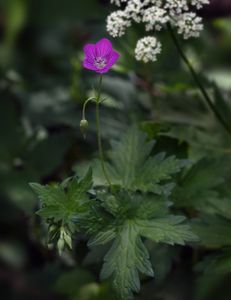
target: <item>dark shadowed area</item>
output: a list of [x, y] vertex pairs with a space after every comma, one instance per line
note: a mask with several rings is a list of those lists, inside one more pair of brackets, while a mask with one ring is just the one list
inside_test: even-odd
[[[144, 35], [144, 30], [140, 24], [132, 26], [122, 38], [111, 38], [106, 30], [106, 18], [116, 8], [107, 0], [39, 0], [0, 0], [0, 299], [6, 300], [131, 300], [122, 298], [118, 285], [127, 290], [126, 276], [131, 276], [135, 300], [231, 300], [231, 294], [231, 104], [231, 0], [211, 0], [211, 4], [199, 12], [204, 19], [204, 30], [199, 38], [185, 41], [179, 37], [179, 42], [212, 100], [213, 110], [203, 98], [171, 39], [171, 35], [166, 29], [158, 33], [164, 49], [156, 62], [146, 64], [135, 60], [134, 51], [136, 41]], [[86, 43], [94, 43], [103, 38], [109, 38], [121, 58], [103, 78], [102, 97], [107, 99], [100, 106], [102, 139], [109, 172], [119, 199], [116, 203], [113, 197], [103, 198], [103, 193], [108, 189], [98, 162], [97, 130], [94, 102], [87, 106], [86, 115], [89, 124], [85, 140], [79, 127], [84, 101], [93, 95], [98, 83], [98, 74], [83, 68], [82, 63], [84, 57], [83, 48]], [[50, 211], [42, 211], [46, 205], [34, 192], [29, 183], [40, 183], [33, 189], [49, 184], [52, 189], [62, 182], [62, 195], [69, 202], [69, 183], [82, 177], [82, 186], [89, 185], [88, 202], [95, 199], [98, 189], [101, 193], [96, 206], [91, 204], [87, 207], [92, 210], [94, 218], [82, 219], [74, 216], [67, 232], [59, 217], [60, 211], [53, 202]], [[185, 237], [175, 235], [165, 244], [167, 234], [151, 234], [146, 227], [145, 234], [139, 236], [133, 228], [143, 227], [154, 208], [149, 198], [155, 193], [155, 218], [161, 218], [168, 209], [174, 217], [168, 219], [172, 226], [182, 222], [181, 215], [185, 216], [188, 225], [180, 225]], [[98, 221], [102, 232], [112, 218], [110, 234], [90, 240], [96, 247], [89, 247], [89, 235], [98, 230]], [[93, 167], [93, 178], [97, 184], [94, 190], [85, 171], [91, 162]], [[127, 226], [114, 232], [111, 228], [127, 216]], [[57, 236], [64, 229], [65, 251], [61, 251]], [[119, 252], [109, 252], [113, 239], [122, 245]], [[153, 268], [154, 278], [150, 271], [139, 272], [145, 264], [147, 270], [150, 262]], [[142, 219], [142, 225], [132, 227], [128, 221]], [[103, 263], [107, 273], [103, 281], [100, 275]], [[121, 273], [115, 289], [115, 273], [118, 268]], [[49, 194], [51, 201], [59, 199], [59, 194]], [[186, 226], [190, 226], [193, 233], [189, 236]], [[88, 228], [87, 233], [80, 231], [81, 226]], [[147, 205], [139, 199], [143, 194]], [[160, 220], [154, 227], [163, 226]], [[173, 227], [164, 227], [170, 233]], [[140, 259], [133, 260], [138, 252]], [[156, 208], [163, 199], [167, 201]], [[155, 139], [155, 147], [149, 146]], [[133, 132], [130, 127], [141, 130]], [[139, 277], [141, 284], [139, 293]]]

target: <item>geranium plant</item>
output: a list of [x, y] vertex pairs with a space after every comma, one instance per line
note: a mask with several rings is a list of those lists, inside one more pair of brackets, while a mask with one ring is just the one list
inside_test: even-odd
[[164, 154], [166, 153], [151, 154], [155, 141], [148, 141], [147, 136], [134, 126], [120, 136], [117, 142], [113, 144], [110, 154], [105, 160], [101, 138], [99, 105], [104, 101], [101, 97], [102, 74], [107, 73], [119, 58], [119, 54], [114, 50], [110, 41], [105, 38], [94, 44], [89, 44], [84, 47], [85, 58], [83, 64], [84, 68], [91, 70], [99, 74], [99, 85], [95, 95], [85, 101], [83, 108], [83, 117], [80, 123], [81, 129], [85, 136], [87, 130], [86, 107], [89, 102], [93, 102], [96, 106], [96, 125], [98, 138], [99, 162], [90, 167], [82, 178], [75, 177], [69, 178], [61, 183], [43, 186], [32, 182], [31, 187], [39, 196], [42, 206], [38, 213], [49, 223], [50, 240], [56, 244], [60, 254], [67, 248], [72, 248], [72, 236], [79, 232], [89, 237], [88, 247], [93, 247], [101, 245], [109, 245], [108, 251], [105, 255], [102, 264], [101, 279], [111, 278], [116, 291], [121, 299], [132, 299], [132, 292], [139, 292], [140, 286], [139, 273], [154, 277], [155, 268], [150, 261], [148, 251], [145, 246], [144, 242], [147, 238], [157, 243], [176, 244], [182, 245], [198, 241], [198, 237], [192, 232], [185, 216], [174, 214], [171, 210], [171, 192], [173, 187], [174, 175], [182, 170], [188, 162]]
[[[99, 83], [94, 95], [84, 102], [80, 124], [80, 128], [85, 138], [87, 133], [88, 125], [86, 114], [87, 105], [92, 102], [96, 108], [96, 127], [99, 157], [81, 177], [75, 176], [55, 185], [49, 186], [32, 183], [31, 186], [41, 199], [42, 207], [37, 213], [46, 219], [49, 225], [50, 239], [56, 244], [60, 255], [67, 248], [71, 248], [73, 236], [77, 233], [83, 233], [88, 239], [88, 247], [93, 248], [99, 246], [108, 246], [102, 262], [101, 280], [110, 278], [117, 293], [121, 299], [126, 300], [133, 298], [133, 293], [140, 291], [140, 274], [150, 277], [155, 276], [155, 266], [151, 264], [149, 252], [145, 245], [146, 241], [150, 240], [156, 243], [184, 245], [188, 243], [193, 244], [199, 240], [189, 225], [186, 216], [176, 214], [172, 208], [174, 200], [176, 202], [181, 189], [173, 190], [174, 186], [175, 175], [183, 170], [189, 165], [188, 161], [161, 153], [153, 154], [154, 141], [148, 139], [146, 135], [136, 126], [132, 126], [128, 131], [121, 134], [116, 141], [112, 142], [109, 154], [105, 156], [101, 137], [100, 114], [100, 106], [106, 99], [101, 96], [103, 77], [110, 70], [120, 57], [119, 53], [113, 49], [112, 43], [108, 39], [104, 38], [94, 44], [87, 44], [84, 48], [84, 56], [83, 67], [98, 74], [99, 78]], [[190, 37], [198, 37], [200, 32], [203, 28], [202, 19], [195, 14], [195, 9], [200, 9], [203, 5], [208, 4], [207, 0], [190, 1], [182, 0], [167, 1], [135, 0], [122, 1], [111, 1], [125, 9], [112, 13], [107, 20], [107, 28], [110, 34], [115, 37], [123, 35], [126, 28], [131, 26], [132, 22], [145, 23], [146, 31], [160, 30], [166, 26], [181, 56], [187, 65], [207, 102], [223, 126], [229, 131], [228, 127], [221, 114], [216, 109], [210, 97], [183, 51], [175, 35], [174, 28], [186, 39]], [[138, 41], [135, 51], [136, 60], [142, 60], [146, 63], [157, 59], [157, 55], [161, 52], [161, 44], [155, 36], [147, 36]], [[196, 231], [200, 231], [200, 225], [195, 225]]]

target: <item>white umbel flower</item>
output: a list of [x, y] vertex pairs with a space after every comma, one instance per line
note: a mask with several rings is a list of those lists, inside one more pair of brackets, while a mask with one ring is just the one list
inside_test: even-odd
[[198, 37], [203, 29], [202, 18], [197, 16], [195, 13], [191, 12], [192, 13], [185, 13], [179, 16], [178, 20], [177, 20], [175, 25], [176, 25], [178, 29], [178, 33], [183, 35], [184, 39], [187, 39], [191, 37]]
[[[107, 29], [110, 35], [114, 37], [119, 37], [123, 35], [128, 27], [129, 27], [134, 23], [144, 23], [146, 31], [158, 31], [164, 28], [169, 21], [176, 29], [178, 34], [181, 34], [186, 39], [193, 37], [198, 37], [203, 29], [202, 18], [196, 14], [196, 10], [200, 9], [205, 5], [209, 4], [210, 0], [111, 0], [111, 3], [121, 7], [121, 10], [112, 13], [107, 19]], [[136, 52], [136, 56], [139, 60], [142, 50], [140, 51], [142, 44], [147, 44], [150, 40], [150, 49], [153, 49], [154, 41], [159, 45], [155, 38], [151, 39], [149, 37], [140, 40], [137, 44]], [[148, 61], [153, 61], [153, 59], [148, 58]], [[156, 48], [160, 51], [160, 47]]]
[[150, 31], [154, 29], [159, 31], [160, 30], [162, 29], [163, 25], [167, 23], [169, 21], [169, 17], [164, 9], [154, 6], [152, 6], [144, 11], [143, 17], [143, 21], [145, 24], [146, 31]]
[[132, 0], [128, 1], [127, 6], [126, 5], [125, 11], [128, 17], [129, 18], [136, 22], [136, 23], [140, 23], [142, 19], [142, 16], [144, 4], [142, 0]]
[[161, 51], [161, 44], [156, 38], [151, 36], [148, 36], [141, 39], [137, 42], [137, 45], [135, 51], [135, 56], [138, 61], [142, 61], [146, 63], [149, 62], [153, 62], [157, 60], [157, 56]]
[[164, 9], [166, 9], [169, 13], [169, 15], [173, 16], [177, 14], [177, 15], [182, 13], [184, 11], [188, 11], [188, 9], [189, 9], [187, 0], [166, 0], [164, 5]]
[[204, 5], [208, 5], [210, 3], [209, 0], [191, 0], [191, 5], [195, 6], [197, 9], [201, 9]]
[[126, 29], [130, 26], [131, 26], [131, 22], [127, 17], [126, 13], [124, 11], [120, 10], [113, 12], [112, 14], [108, 16], [107, 21], [107, 30], [111, 36], [116, 37], [120, 37], [123, 35], [124, 35]]

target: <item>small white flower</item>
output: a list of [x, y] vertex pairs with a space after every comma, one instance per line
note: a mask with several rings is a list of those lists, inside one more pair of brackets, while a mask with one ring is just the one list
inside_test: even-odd
[[208, 5], [210, 3], [209, 0], [191, 0], [191, 5], [196, 6], [197, 9], [201, 9], [204, 5]]
[[132, 19], [133, 20], [138, 23], [142, 20], [142, 16], [144, 4], [142, 1], [143, 0], [130, 0], [127, 5], [125, 9], [125, 11], [127, 15], [127, 17]]
[[158, 7], [162, 7], [160, 6], [162, 5], [164, 0], [143, 0], [144, 6], [151, 5], [153, 4], [154, 5]]
[[191, 37], [198, 37], [203, 29], [202, 18], [197, 16], [195, 13], [191, 12], [192, 13], [185, 13], [179, 16], [175, 24], [178, 29], [178, 33], [183, 35], [184, 39], [187, 39]]
[[163, 25], [167, 23], [169, 21], [169, 17], [164, 9], [154, 6], [152, 6], [144, 11], [143, 17], [143, 21], [146, 25], [145, 24], [146, 31], [149, 31], [154, 29], [158, 30], [158, 31], [162, 29]]
[[[196, 10], [200, 9], [205, 5], [209, 4], [210, 0], [111, 0], [111, 3], [124, 8], [117, 11], [108, 16], [107, 21], [107, 29], [110, 35], [114, 37], [119, 37], [123, 35], [127, 28], [131, 26], [133, 22], [138, 23], [144, 23], [146, 31], [159, 31], [165, 27], [166, 23], [170, 22], [177, 30], [178, 34], [182, 34], [185, 39], [192, 37], [198, 37], [200, 33], [203, 29], [202, 18], [196, 14]], [[155, 38], [148, 37], [141, 39], [137, 44], [136, 51], [136, 57], [138, 60], [151, 61], [155, 60], [157, 55], [160, 51], [160, 43]], [[147, 49], [144, 49], [144, 44]], [[191, 10], [193, 7], [193, 13]]]
[[135, 51], [135, 56], [138, 61], [142, 61], [146, 63], [152, 61], [152, 62], [156, 61], [157, 57], [157, 56], [161, 51], [161, 44], [156, 38], [151, 36], [147, 36], [139, 40], [137, 43]]
[[185, 11], [189, 11], [187, 10], [189, 9], [187, 0], [166, 0], [164, 6], [164, 10], [165, 8], [168, 12], [170, 16], [172, 16], [180, 14]]
[[119, 10], [112, 13], [112, 14], [107, 17], [107, 30], [111, 36], [116, 37], [120, 37], [123, 35], [124, 35], [126, 29], [131, 25], [131, 21], [127, 18], [127, 16], [125, 12], [121, 10]]

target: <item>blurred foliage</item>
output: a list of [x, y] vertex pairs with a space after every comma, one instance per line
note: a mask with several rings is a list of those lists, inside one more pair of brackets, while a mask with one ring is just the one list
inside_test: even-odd
[[[47, 242], [50, 229], [34, 211], [42, 209], [28, 183], [34, 182], [55, 187], [57, 182], [72, 183], [64, 179], [74, 176], [77, 186], [80, 178], [76, 177], [97, 155], [94, 108], [91, 104], [86, 112], [90, 127], [87, 139], [83, 141], [79, 127], [83, 101], [92, 94], [97, 79], [95, 75], [81, 69], [82, 46], [88, 41], [94, 42], [99, 38], [106, 36], [105, 19], [110, 8], [108, 1], [92, 0], [78, 1], [74, 0], [58, 1], [1, 0], [0, 5], [0, 196], [1, 201], [0, 220], [0, 295], [5, 300], [67, 299], [76, 300], [117, 299], [109, 281], [100, 281], [99, 276], [103, 258], [109, 250], [109, 245], [102, 245], [89, 249], [87, 245], [87, 235], [77, 232], [72, 235], [72, 250], [67, 247], [60, 257], [53, 244]], [[231, 296], [229, 284], [231, 276], [231, 213], [230, 170], [231, 138], [222, 128], [202, 98], [173, 45], [167, 33], [159, 33], [165, 47], [157, 63], [146, 65], [136, 62], [132, 51], [136, 41], [143, 33], [139, 26], [120, 39], [112, 42], [121, 54], [119, 64], [104, 78], [103, 93], [108, 99], [102, 106], [102, 132], [106, 151], [111, 163], [115, 157], [118, 163], [120, 152], [110, 152], [110, 140], [120, 140], [121, 134], [134, 124], [146, 133], [148, 142], [155, 139], [156, 143], [150, 154], [154, 161], [157, 153], [165, 152], [167, 157], [177, 157], [176, 161], [188, 162], [174, 177], [175, 186], [171, 185], [171, 213], [187, 216], [194, 231], [201, 238], [198, 243], [185, 247], [162, 244], [143, 238], [139, 243], [150, 253], [150, 261], [154, 267], [154, 278], [141, 277], [141, 291], [134, 299], [163, 300], [218, 300], [229, 300]], [[230, 127], [231, 65], [231, 19], [217, 19], [208, 22], [201, 38], [183, 43], [188, 56], [198, 71], [216, 106]], [[142, 188], [150, 188], [150, 176], [135, 170], [136, 177], [143, 176]], [[140, 165], [145, 161], [144, 146], [143, 142], [132, 147], [141, 154]], [[74, 229], [68, 224], [64, 234], [67, 244], [71, 242], [67, 236]], [[93, 174], [99, 182], [102, 178], [95, 167]], [[123, 166], [116, 165], [116, 169], [123, 175]], [[135, 160], [131, 160], [129, 166], [133, 169]], [[113, 256], [117, 261], [120, 252]], [[124, 203], [119, 199], [122, 210]], [[135, 252], [133, 247], [128, 254]], [[143, 256], [148, 254], [142, 249]], [[149, 212], [150, 206], [144, 210]]]

